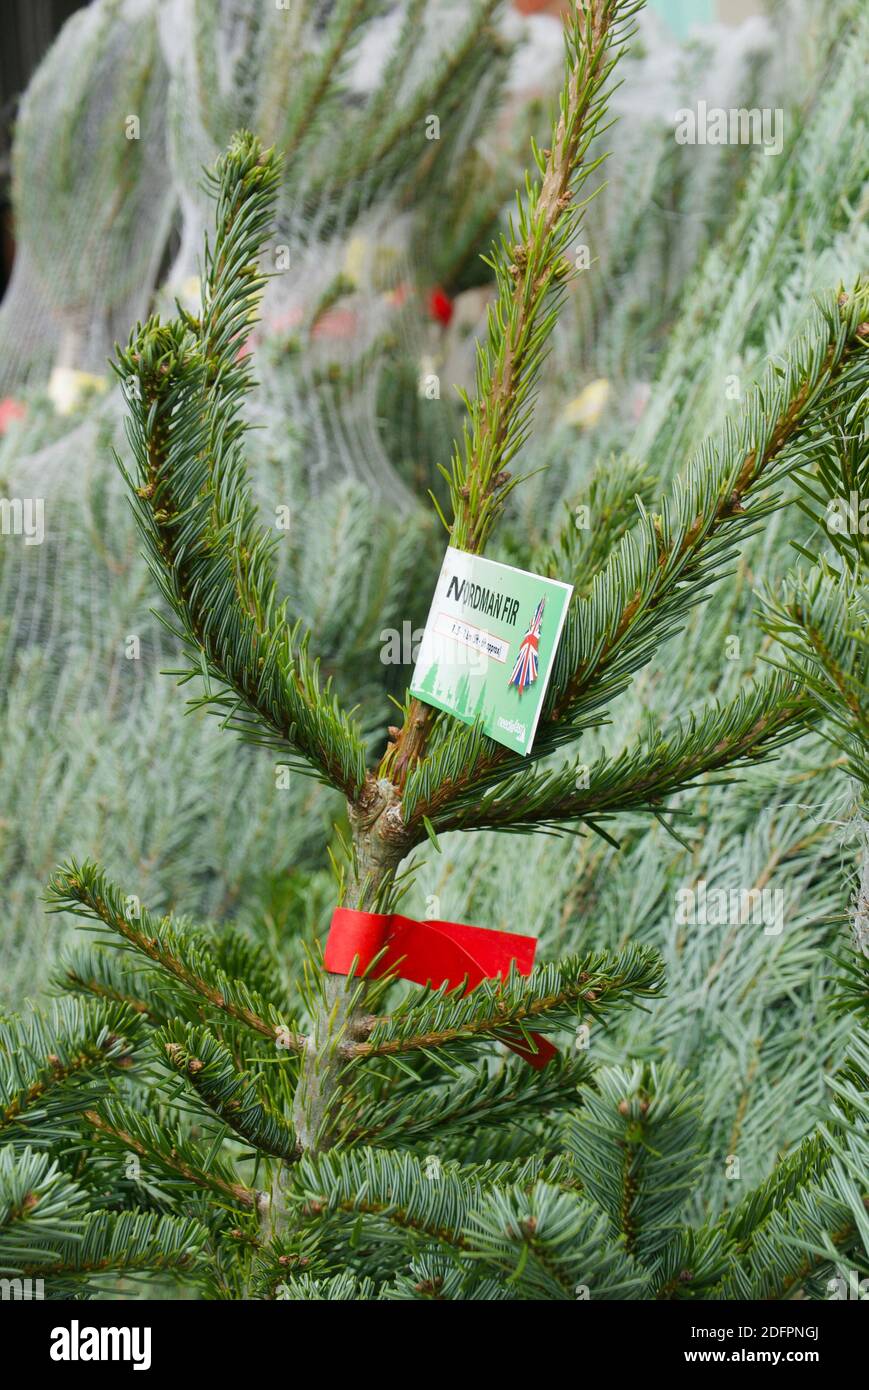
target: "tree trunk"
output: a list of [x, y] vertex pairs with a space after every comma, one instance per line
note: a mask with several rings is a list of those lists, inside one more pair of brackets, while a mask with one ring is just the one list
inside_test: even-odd
[[[347, 1064], [340, 1047], [354, 1036], [354, 1025], [364, 1013], [364, 992], [360, 995], [357, 984], [343, 975], [325, 975], [324, 998], [307, 1041], [294, 1103], [294, 1124], [300, 1147], [309, 1152], [323, 1152], [335, 1142], [343, 1084], [342, 1074]], [[383, 894], [387, 893], [397, 868], [410, 846], [404, 829], [398, 792], [392, 781], [370, 779], [357, 802], [349, 807], [355, 856], [342, 905], [352, 909], [384, 910]]]

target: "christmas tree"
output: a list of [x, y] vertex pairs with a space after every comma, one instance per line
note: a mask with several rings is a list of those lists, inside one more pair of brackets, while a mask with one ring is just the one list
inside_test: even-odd
[[[618, 950], [551, 951], [534, 972], [485, 980], [470, 991], [326, 971], [309, 912], [299, 903], [270, 952], [232, 931], [150, 913], [130, 885], [115, 886], [93, 862], [69, 863], [51, 881], [52, 902], [89, 920], [103, 943], [79, 955], [67, 978], [82, 996], [6, 1024], [1, 1048], [0, 1261], [16, 1278], [44, 1277], [50, 1297], [139, 1270], [192, 1283], [209, 1297], [442, 1299], [731, 1298], [818, 1295], [841, 1259], [863, 1268], [866, 1035], [855, 1031], [823, 1122], [731, 1208], [697, 1212], [696, 1189], [711, 1138], [702, 1094], [660, 1043], [607, 1058], [612, 1023], [666, 987], [661, 954], [626, 937]], [[533, 751], [525, 760], [419, 701], [406, 701], [386, 748], [372, 760], [360, 715], [346, 707], [312, 654], [319, 642], [278, 597], [274, 532], [261, 525], [246, 474], [244, 404], [255, 388], [246, 343], [264, 286], [260, 255], [271, 233], [281, 157], [241, 132], [214, 169], [215, 231], [206, 251], [201, 310], [139, 325], [117, 363], [129, 406], [128, 484], [169, 625], [191, 657], [181, 679], [197, 683], [193, 704], [217, 710], [224, 724], [342, 795], [348, 811], [332, 845], [336, 902], [349, 913], [395, 914], [450, 832], [591, 832], [609, 850], [615, 817], [648, 816], [677, 838], [685, 791], [762, 762], [816, 725], [833, 732], [859, 779], [865, 726], [860, 531], [834, 547], [841, 563], [808, 551], [814, 570], [769, 599], [770, 627], [797, 648], [794, 661], [590, 761], [581, 750], [659, 651], [692, 620], [744, 547], [776, 526], [786, 478], [798, 471], [817, 507], [818, 485], [805, 475], [821, 454], [822, 499], [859, 494], [866, 384], [867, 288], [860, 283], [805, 305], [801, 330], [659, 496], [623, 459], [596, 483], [597, 525], [588, 544], [569, 518], [544, 563], [577, 586]], [[443, 519], [453, 546], [478, 554], [492, 547], [525, 485], [513, 470], [531, 428], [535, 393], [572, 269], [569, 254], [599, 161], [596, 144], [637, 5], [601, 0], [578, 8], [567, 29], [567, 69], [558, 118], [508, 231], [490, 253], [497, 291], [464, 428], [446, 473]], [[852, 969], [852, 1006], [866, 1002]]]

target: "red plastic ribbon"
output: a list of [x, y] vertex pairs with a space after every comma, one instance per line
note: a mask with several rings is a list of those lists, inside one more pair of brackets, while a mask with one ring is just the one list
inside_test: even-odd
[[[379, 953], [384, 952], [369, 974], [375, 979], [390, 972], [405, 980], [424, 985], [454, 989], [466, 982], [465, 994], [485, 980], [507, 975], [512, 964], [523, 977], [531, 973], [536, 946], [536, 938], [440, 920], [417, 921], [399, 914], [380, 914], [340, 908], [334, 911], [323, 958], [327, 971], [348, 976], [356, 965], [356, 974], [365, 972]], [[508, 1047], [536, 1069], [543, 1069], [558, 1051], [545, 1037], [532, 1033], [536, 1051], [530, 1047], [523, 1036], [502, 1039]]]

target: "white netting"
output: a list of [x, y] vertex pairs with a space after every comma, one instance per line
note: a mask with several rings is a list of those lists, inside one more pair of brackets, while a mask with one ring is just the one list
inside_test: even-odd
[[44, 382], [53, 368], [102, 373], [114, 340], [147, 308], [168, 233], [175, 193], [166, 179], [166, 141], [163, 120], [169, 81], [160, 55], [152, 0], [94, 4], [74, 15], [36, 72], [22, 101], [16, 129], [13, 164], [17, 252], [9, 291], [0, 311], [0, 395], [6, 395], [33, 380]]

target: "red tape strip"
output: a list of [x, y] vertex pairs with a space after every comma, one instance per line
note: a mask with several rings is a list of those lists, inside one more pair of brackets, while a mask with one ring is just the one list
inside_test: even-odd
[[[349, 975], [356, 965], [356, 973], [364, 973], [381, 950], [383, 954], [370, 972], [373, 979], [393, 972], [400, 978], [422, 985], [454, 989], [466, 982], [466, 994], [486, 979], [504, 977], [513, 965], [522, 976], [530, 975], [537, 943], [534, 938], [442, 920], [417, 921], [399, 914], [380, 914], [340, 908], [334, 911], [324, 954], [325, 968], [333, 974]], [[503, 1038], [505, 1045], [536, 1069], [543, 1069], [558, 1052], [546, 1038], [533, 1032], [533, 1049], [520, 1034], [514, 1039]]]

